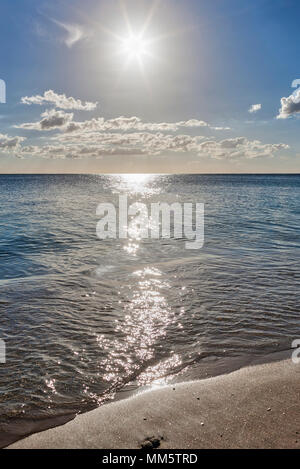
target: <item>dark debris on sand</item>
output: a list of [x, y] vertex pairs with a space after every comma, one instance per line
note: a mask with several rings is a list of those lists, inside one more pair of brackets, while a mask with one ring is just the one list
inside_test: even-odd
[[141, 444], [141, 448], [146, 450], [159, 448], [163, 439], [163, 437], [157, 437], [151, 436], [153, 437], [147, 437]]

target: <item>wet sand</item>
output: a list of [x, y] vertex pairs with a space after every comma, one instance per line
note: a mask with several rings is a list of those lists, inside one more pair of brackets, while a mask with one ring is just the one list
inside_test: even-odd
[[290, 359], [280, 362], [248, 367], [222, 376], [164, 387], [142, 393], [128, 399], [112, 403], [77, 417], [69, 423], [28, 437], [10, 446], [17, 449], [94, 448], [101, 449], [155, 447], [176, 449], [220, 448], [300, 448], [300, 365], [294, 365]]

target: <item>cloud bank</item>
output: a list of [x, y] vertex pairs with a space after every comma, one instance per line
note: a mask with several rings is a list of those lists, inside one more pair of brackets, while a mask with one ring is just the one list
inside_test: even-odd
[[51, 130], [54, 128], [60, 128], [60, 130], [67, 133], [105, 131], [127, 131], [176, 132], [182, 127], [186, 128], [209, 127], [209, 126], [206, 122], [194, 119], [172, 123], [154, 123], [148, 122], [144, 123], [141, 119], [135, 116], [131, 117], [125, 117], [123, 116], [112, 119], [106, 120], [102, 117], [80, 122], [73, 121], [73, 113], [66, 113], [62, 111], [53, 111], [45, 111], [41, 116], [42, 118], [40, 122], [26, 123], [21, 124], [15, 127], [30, 130]]
[[[189, 155], [191, 159], [208, 158], [226, 160], [234, 160], [273, 157], [277, 152], [289, 150], [289, 146], [283, 143], [264, 143], [258, 140], [250, 140], [243, 136], [232, 138], [220, 139], [203, 135], [195, 135], [199, 129], [220, 130], [228, 130], [228, 127], [214, 127], [205, 121], [193, 118], [176, 122], [144, 122], [137, 116], [127, 117], [122, 116], [110, 119], [100, 117], [79, 121], [74, 121], [74, 112], [78, 111], [95, 109], [97, 103], [90, 103], [48, 90], [42, 95], [23, 97], [21, 102], [26, 105], [53, 105], [54, 108], [45, 110], [37, 122], [22, 123], [14, 127], [27, 131], [36, 131], [33, 145], [29, 138], [29, 144], [24, 144], [25, 137], [11, 137], [0, 134], [0, 153], [10, 153], [21, 158], [29, 158], [67, 159], [100, 158], [118, 156], [143, 157], [150, 156], [158, 156], [162, 158], [173, 155]], [[44, 136], [50, 131], [47, 138]]]
[[29, 156], [34, 157], [56, 159], [66, 159], [101, 158], [116, 155], [120, 156], [124, 155], [129, 156], [157, 156], [164, 157], [175, 153], [184, 154], [188, 153], [196, 158], [211, 158], [221, 160], [231, 160], [250, 159], [266, 157], [272, 157], [278, 152], [284, 150], [288, 150], [289, 146], [281, 143], [277, 144], [266, 144], [256, 140], [249, 140], [245, 137], [240, 137], [233, 139], [227, 139], [219, 141], [213, 140], [205, 140], [204, 137], [192, 137], [188, 135], [172, 135], [145, 133], [134, 133], [126, 135], [117, 133], [117, 134], [106, 133], [99, 135], [93, 135], [92, 138], [59, 141], [53, 138], [51, 145], [37, 146], [24, 146], [18, 153], [19, 157]]

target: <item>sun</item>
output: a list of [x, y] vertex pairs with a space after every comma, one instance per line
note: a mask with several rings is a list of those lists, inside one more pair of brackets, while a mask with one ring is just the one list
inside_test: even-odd
[[121, 83], [126, 72], [130, 74], [137, 69], [140, 73], [135, 75], [136, 78], [139, 74], [142, 78], [146, 87], [150, 93], [151, 81], [149, 77], [149, 71], [151, 74], [151, 69], [164, 61], [163, 56], [165, 52], [165, 46], [160, 44], [168, 37], [174, 36], [174, 33], [169, 33], [165, 31], [158, 35], [157, 28], [152, 28], [151, 24], [156, 13], [160, 0], [149, 0], [149, 9], [146, 13], [144, 21], [139, 24], [131, 19], [127, 8], [125, 0], [119, 0], [121, 17], [123, 16], [124, 24], [119, 23], [119, 31], [110, 29], [103, 25], [100, 26], [108, 35], [112, 37], [110, 52], [120, 72], [117, 78], [117, 86]]
[[146, 39], [141, 34], [137, 35], [132, 33], [127, 37], [123, 39], [122, 40], [122, 52], [130, 59], [135, 59], [140, 60], [146, 55], [149, 53], [147, 46], [148, 44]]

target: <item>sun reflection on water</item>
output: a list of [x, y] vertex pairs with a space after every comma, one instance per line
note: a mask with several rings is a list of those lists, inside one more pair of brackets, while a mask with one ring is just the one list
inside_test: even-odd
[[[114, 174], [108, 176], [108, 183], [114, 195], [127, 196], [127, 206], [129, 207], [133, 204], [138, 203], [142, 203], [147, 205], [148, 199], [156, 195], [159, 195], [162, 187], [156, 184], [157, 175], [149, 174]], [[143, 213], [137, 214], [139, 219], [139, 223], [134, 216], [128, 214], [128, 238], [124, 243], [123, 248], [126, 253], [134, 257], [136, 256], [141, 244], [145, 230], [152, 228], [151, 223], [152, 223], [151, 218], [144, 214], [145, 217], [143, 222]], [[117, 198], [114, 203], [118, 204]]]
[[[99, 364], [99, 377], [107, 383], [109, 391], [113, 392], [127, 383], [135, 383], [139, 385], [150, 385], [160, 386], [167, 383], [167, 379], [181, 364], [181, 357], [169, 348], [168, 352], [161, 348], [161, 344], [168, 336], [168, 328], [180, 328], [179, 318], [169, 304], [169, 293], [172, 287], [170, 278], [161, 270], [153, 266], [142, 266], [142, 253], [140, 249], [143, 245], [143, 237], [141, 228], [145, 227], [140, 217], [140, 224], [135, 217], [128, 216], [128, 238], [121, 244], [126, 257], [137, 264], [136, 270], [130, 273], [129, 284], [127, 280], [120, 287], [118, 304], [122, 310], [121, 317], [112, 322], [113, 334], [96, 336], [98, 345], [104, 352], [105, 358]], [[155, 176], [146, 174], [125, 174], [121, 175], [110, 175], [109, 184], [117, 201], [118, 195], [128, 195], [128, 205], [141, 202], [147, 204], [149, 198], [160, 194], [162, 187], [155, 184]], [[152, 223], [151, 218], [147, 218], [148, 226]]]
[[170, 288], [170, 284], [164, 277], [162, 272], [155, 268], [146, 268], [133, 272], [132, 276], [136, 278], [136, 282], [127, 294], [128, 299], [124, 301], [124, 319], [116, 321], [115, 332], [116, 339], [108, 341], [104, 336], [98, 337], [98, 344], [108, 351], [107, 357], [102, 364], [105, 370], [104, 380], [115, 385], [122, 382], [135, 380], [141, 385], [148, 384], [158, 379], [160, 380], [167, 376], [169, 370], [180, 365], [181, 361], [179, 356], [175, 354], [171, 357], [165, 358], [157, 363], [155, 353], [155, 346], [159, 340], [166, 336], [168, 327], [173, 324], [176, 318], [170, 307], [166, 298], [165, 291]]
[[160, 192], [161, 189], [157, 187], [153, 184], [157, 176], [152, 174], [115, 174], [110, 176], [110, 183], [115, 192], [122, 193], [126, 193], [130, 197], [138, 195], [146, 198], [151, 196]]

